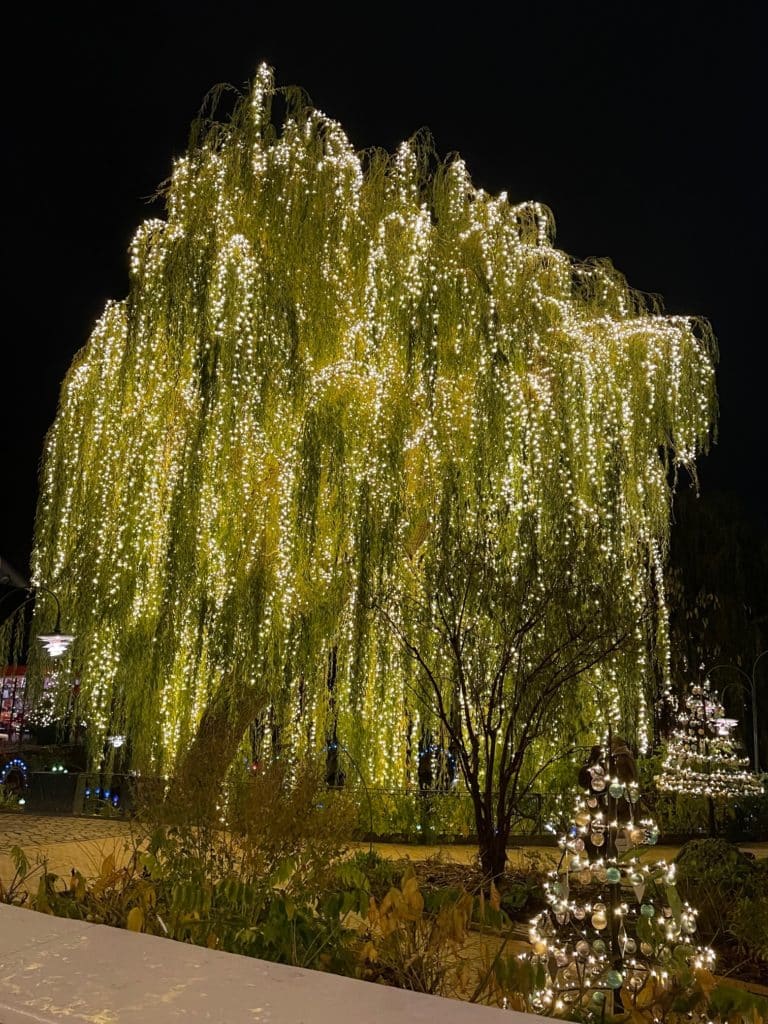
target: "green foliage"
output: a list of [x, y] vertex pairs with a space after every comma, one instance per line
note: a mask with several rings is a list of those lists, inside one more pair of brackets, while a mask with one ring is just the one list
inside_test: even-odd
[[0, 813], [20, 813], [23, 809], [23, 805], [19, 805], [19, 793], [4, 784], [0, 784]]
[[[133, 765], [162, 775], [190, 745], [208, 707], [230, 708], [235, 732], [257, 717], [260, 760], [321, 750], [337, 732], [371, 783], [388, 789], [415, 785], [418, 732], [436, 724], [413, 690], [413, 668], [370, 608], [375, 592], [417, 577], [438, 560], [451, 493], [468, 517], [504, 523], [505, 566], [535, 554], [543, 576], [566, 561], [581, 594], [595, 577], [617, 576], [607, 608], [634, 613], [662, 591], [663, 559], [668, 540], [672, 467], [692, 467], [715, 419], [714, 341], [706, 324], [684, 316], [663, 316], [657, 303], [633, 291], [607, 261], [577, 262], [552, 245], [552, 214], [538, 202], [514, 204], [475, 188], [461, 159], [438, 162], [424, 134], [404, 143], [393, 156], [355, 153], [339, 125], [287, 92], [284, 125], [272, 123], [273, 73], [263, 66], [227, 123], [200, 123], [165, 188], [166, 219], [145, 222], [132, 241], [128, 297], [109, 305], [63, 383], [57, 418], [46, 440], [36, 527], [34, 578], [56, 589], [77, 642], [59, 665], [62, 681], [80, 681], [77, 716], [87, 719], [91, 754], [99, 758], [106, 733], [128, 734]], [[661, 606], [655, 628], [639, 632], [629, 649], [589, 673], [628, 728], [647, 732], [641, 697], [651, 694], [653, 648], [665, 664], [666, 612]], [[45, 633], [52, 609], [38, 604], [34, 630]], [[567, 632], [568, 607], [549, 624]]]
[[20, 847], [13, 845], [8, 853], [14, 872], [7, 884], [0, 877], [0, 903], [19, 906], [25, 903], [28, 897], [28, 885], [30, 881], [38, 872], [38, 865], [31, 867], [28, 858]]
[[704, 938], [727, 947], [735, 944], [748, 956], [768, 961], [768, 863], [747, 856], [723, 839], [700, 839], [686, 843], [676, 858], [678, 885], [681, 895], [698, 909], [698, 928]]

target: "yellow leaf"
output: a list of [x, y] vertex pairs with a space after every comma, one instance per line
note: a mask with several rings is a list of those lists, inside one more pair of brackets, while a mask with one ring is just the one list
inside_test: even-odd
[[708, 998], [716, 987], [717, 983], [710, 971], [702, 968], [694, 971], [697, 983], [705, 997]]
[[415, 877], [411, 877], [404, 882], [403, 889], [403, 896], [406, 907], [416, 916], [420, 916], [424, 907], [424, 901], [418, 887], [418, 883]]
[[101, 867], [100, 875], [103, 880], [116, 871], [115, 870], [115, 861], [114, 854], [110, 853], [103, 861]]
[[636, 993], [631, 994], [629, 1001], [634, 1002], [637, 1007], [644, 1007], [650, 1004], [655, 999], [655, 987], [651, 982], [646, 982], [640, 990]]
[[489, 901], [491, 908], [495, 911], [500, 911], [501, 907], [501, 897], [499, 891], [493, 881], [490, 882], [490, 897]]
[[133, 931], [138, 932], [142, 931], [144, 923], [144, 914], [141, 908], [137, 906], [132, 908], [127, 915], [126, 926], [127, 929]]
[[361, 949], [360, 954], [361, 959], [374, 963], [378, 961], [378, 953], [374, 944], [370, 940], [365, 943]]

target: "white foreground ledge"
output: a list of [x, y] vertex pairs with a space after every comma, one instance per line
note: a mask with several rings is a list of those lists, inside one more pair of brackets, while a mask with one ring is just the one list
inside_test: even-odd
[[171, 1022], [234, 1024], [421, 1024], [540, 1024], [544, 1018], [424, 995], [309, 970], [287, 966], [108, 927], [47, 916], [25, 909], [0, 905], [0, 1021], [4, 1024], [39, 1024], [65, 1021], [71, 1024], [160, 1024]]

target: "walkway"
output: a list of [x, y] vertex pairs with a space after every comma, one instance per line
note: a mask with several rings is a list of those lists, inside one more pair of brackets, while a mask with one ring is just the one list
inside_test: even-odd
[[[109, 819], [47, 816], [23, 814], [0, 814], [0, 880], [7, 884], [14, 872], [9, 855], [11, 847], [19, 846], [33, 864], [37, 857], [47, 858], [48, 870], [67, 877], [74, 866], [84, 874], [96, 874], [104, 857], [111, 853], [119, 862], [124, 853], [125, 844], [132, 837], [130, 824], [118, 819]], [[422, 860], [439, 855], [458, 863], [469, 863], [476, 856], [476, 847], [469, 845], [434, 846], [374, 843], [373, 848], [387, 858]], [[512, 865], [525, 861], [526, 855], [537, 854], [550, 860], [557, 858], [558, 852], [554, 847], [525, 846], [508, 852]], [[649, 847], [642, 850], [645, 858], [672, 860], [677, 852], [678, 847]], [[768, 857], [768, 843], [743, 844], [742, 849], [759, 857]], [[368, 843], [353, 844], [362, 849], [368, 849]]]

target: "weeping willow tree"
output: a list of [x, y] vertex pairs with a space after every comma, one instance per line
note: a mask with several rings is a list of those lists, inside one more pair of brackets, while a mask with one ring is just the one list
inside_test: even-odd
[[[130, 287], [126, 300], [110, 303], [63, 383], [58, 414], [46, 441], [33, 563], [34, 579], [58, 591], [76, 644], [62, 675], [79, 681], [79, 714], [87, 718], [94, 757], [109, 733], [127, 734], [134, 766], [159, 772], [230, 759], [253, 721], [265, 756], [302, 757], [338, 736], [370, 783], [398, 787], [416, 780], [418, 739], [438, 726], [418, 697], [417, 669], [376, 609], [377, 594], [404, 593], [441, 558], [442, 519], [460, 506], [468, 517], [504, 515], [506, 551], [520, 539], [549, 551], [567, 537], [579, 580], [611, 573], [617, 581], [610, 603], [634, 615], [655, 600], [653, 624], [637, 625], [630, 650], [612, 652], [586, 673], [623, 729], [648, 736], [647, 700], [669, 663], [663, 577], [671, 493], [678, 466], [691, 470], [715, 419], [714, 340], [702, 321], [663, 314], [657, 304], [633, 291], [607, 261], [579, 263], [554, 247], [552, 215], [539, 203], [514, 204], [474, 188], [460, 158], [439, 162], [423, 135], [401, 145], [394, 155], [355, 152], [339, 124], [309, 106], [299, 93], [275, 89], [271, 70], [264, 66], [225, 123], [199, 123], [165, 190], [167, 217], [142, 224], [130, 249]], [[580, 686], [552, 710], [553, 724], [591, 691]]]

